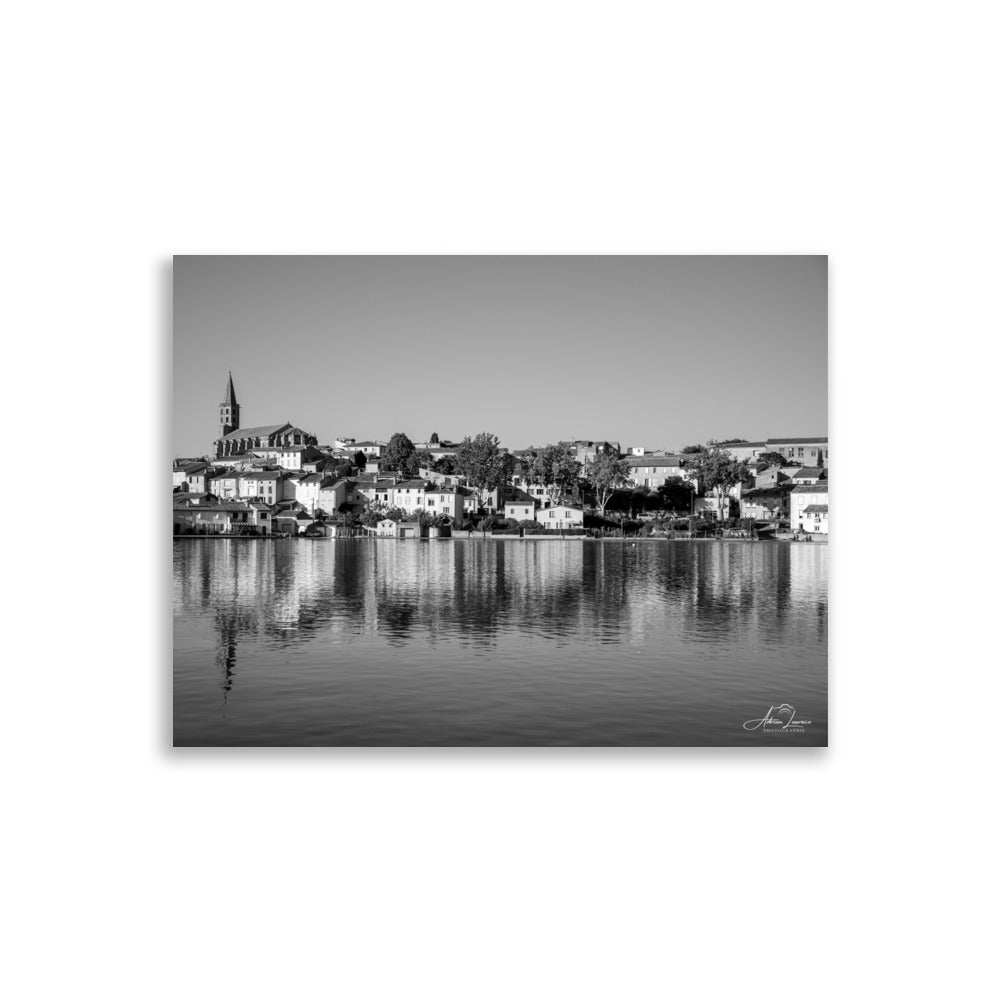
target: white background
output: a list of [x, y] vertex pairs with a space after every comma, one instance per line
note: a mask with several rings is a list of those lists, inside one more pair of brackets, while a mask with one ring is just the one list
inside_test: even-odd
[[[996, 480], [996, 29], [990, 4], [617, 3], [143, 4], [134, 2], [11, 6], [3, 28], [5, 556], [3, 986], [8, 997], [208, 997], [521, 998], [985, 996], [988, 949], [995, 946], [996, 547], [992, 525]], [[169, 536], [163, 486], [170, 445], [169, 254], [268, 252], [829, 252], [834, 483], [830, 750], [813, 752], [593, 751], [171, 752], [170, 744]], [[597, 408], [621, 383], [592, 386]], [[761, 392], [782, 392], [781, 362]], [[650, 415], [670, 419], [667, 390]]]

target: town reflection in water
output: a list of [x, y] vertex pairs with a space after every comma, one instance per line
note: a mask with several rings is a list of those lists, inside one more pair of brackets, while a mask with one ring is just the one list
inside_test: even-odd
[[[707, 725], [709, 707], [806, 697], [821, 724], [811, 731], [825, 740], [827, 591], [827, 551], [824, 545], [725, 542], [505, 541], [455, 539], [450, 541], [185, 539], [174, 542], [175, 738], [178, 744], [371, 743], [394, 738], [401, 742], [604, 743], [677, 742], [643, 711], [641, 724], [624, 718], [645, 698], [660, 702], [664, 727], [684, 703]], [[482, 714], [485, 703], [508, 705], [482, 717], [474, 739], [459, 739], [456, 719], [462, 711]], [[588, 739], [582, 725], [601, 726], [600, 698], [619, 704], [610, 728]], [[533, 718], [530, 738], [519, 739], [517, 716]], [[683, 734], [695, 743], [712, 743], [707, 729]], [[551, 705], [552, 732], [537, 706]], [[422, 705], [419, 724], [406, 716]], [[431, 718], [436, 718], [442, 739], [435, 739]]]

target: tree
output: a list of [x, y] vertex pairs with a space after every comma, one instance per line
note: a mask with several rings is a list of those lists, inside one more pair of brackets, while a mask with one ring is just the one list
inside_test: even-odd
[[682, 454], [687, 454], [691, 455], [700, 453], [705, 450], [703, 445], [697, 444], [685, 446], [682, 450]]
[[359, 449], [355, 454], [353, 460], [354, 466], [360, 470], [363, 470], [367, 464], [367, 456], [364, 451]]
[[534, 453], [528, 465], [527, 472], [531, 478], [546, 488], [550, 503], [562, 500], [566, 494], [572, 491], [580, 476], [581, 466], [574, 456], [571, 445], [565, 441], [554, 445], [548, 445]]
[[456, 470], [455, 462], [452, 456], [443, 456], [432, 463], [432, 468], [434, 472], [444, 475], [454, 475]]
[[709, 441], [707, 449], [699, 456], [692, 458], [689, 464], [697, 478], [699, 491], [704, 495], [712, 494], [717, 500], [719, 517], [723, 517], [725, 497], [731, 489], [739, 483], [747, 483], [751, 482], [748, 461], [735, 459], [715, 441]]
[[769, 467], [777, 465], [782, 466], [789, 464], [784, 455], [777, 452], [766, 452], [759, 455], [756, 461], [758, 467], [762, 466]]
[[510, 480], [513, 469], [513, 457], [508, 453], [500, 449], [498, 437], [488, 432], [481, 432], [473, 439], [466, 437], [458, 447], [455, 462], [458, 473], [466, 478], [469, 484], [476, 490], [479, 507], [483, 506], [483, 493], [504, 487]]
[[439, 445], [439, 438], [437, 432], [433, 432], [430, 437], [429, 443], [432, 445]]
[[608, 503], [616, 489], [626, 484], [629, 478], [629, 467], [627, 463], [610, 452], [602, 452], [597, 454], [587, 468], [589, 478], [594, 488], [596, 502], [602, 516], [605, 512]]
[[433, 464], [433, 456], [427, 450], [420, 450], [413, 453], [407, 460], [404, 467], [404, 471], [409, 475], [414, 476], [418, 474], [421, 467], [427, 468], [431, 468]]
[[412, 441], [403, 433], [394, 433], [383, 451], [382, 457], [386, 466], [390, 468], [401, 469], [405, 468], [407, 461], [416, 450]]
[[674, 513], [679, 512], [690, 513], [691, 507], [691, 500], [695, 490], [692, 485], [680, 476], [672, 476], [667, 478], [658, 490], [664, 509]]

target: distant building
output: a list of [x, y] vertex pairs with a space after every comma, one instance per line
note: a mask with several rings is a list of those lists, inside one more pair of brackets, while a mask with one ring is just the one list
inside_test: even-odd
[[803, 465], [816, 466], [822, 462], [823, 467], [829, 465], [829, 449], [827, 437], [814, 437], [812, 438], [769, 438], [766, 443], [765, 451], [778, 453]]
[[575, 459], [584, 467], [591, 462], [600, 454], [612, 454], [619, 457], [621, 449], [619, 442], [580, 440], [571, 443]]
[[454, 520], [461, 521], [464, 515], [464, 508], [467, 492], [460, 487], [450, 486], [433, 487], [425, 492], [425, 509], [427, 513], [448, 516]]
[[287, 499], [295, 500], [295, 492], [294, 483], [287, 472], [273, 471], [252, 471], [242, 473], [239, 478], [239, 497], [247, 499], [256, 499], [273, 505]]
[[828, 506], [829, 500], [828, 491], [829, 485], [826, 481], [812, 485], [798, 485], [790, 492], [790, 524], [793, 531], [800, 531], [828, 533]]
[[685, 479], [689, 478], [689, 474], [682, 464], [682, 457], [675, 455], [656, 456], [645, 455], [641, 456], [631, 456], [624, 459], [629, 469], [629, 482], [634, 486], [645, 486], [654, 490], [663, 485], [668, 478], [679, 477]]
[[574, 505], [558, 504], [549, 508], [535, 511], [535, 520], [547, 530], [562, 530], [582, 528], [583, 524], [583, 509]]
[[340, 506], [346, 501], [348, 489], [348, 482], [345, 478], [334, 482], [330, 482], [320, 487], [317, 496], [316, 509], [321, 510], [330, 515], [337, 513]]
[[523, 520], [534, 520], [536, 510], [539, 505], [538, 500], [527, 492], [517, 491], [514, 496], [507, 497], [503, 506], [503, 514], [506, 519]]
[[804, 467], [789, 470], [791, 481], [796, 485], [815, 485], [825, 478], [826, 474], [826, 470], [819, 467]]
[[294, 499], [309, 511], [314, 512], [319, 508], [319, 492], [321, 487], [326, 481], [326, 477], [318, 473], [311, 473], [297, 480], [294, 485], [295, 493]]
[[244, 428], [240, 429], [240, 407], [237, 401], [231, 373], [230, 372], [223, 401], [220, 405], [220, 436], [214, 443], [216, 457], [242, 456], [259, 449], [287, 448], [317, 444], [316, 437], [288, 423]]
[[240, 534], [245, 533], [270, 534], [270, 513], [266, 505], [262, 504], [219, 501], [213, 504], [201, 504], [195, 505], [175, 504], [173, 511], [174, 531], [193, 531], [200, 534]]
[[189, 492], [200, 493], [205, 493], [207, 479], [213, 468], [206, 462], [197, 462], [184, 467], [182, 471], [182, 481], [178, 483], [175, 476], [175, 485], [185, 484]]

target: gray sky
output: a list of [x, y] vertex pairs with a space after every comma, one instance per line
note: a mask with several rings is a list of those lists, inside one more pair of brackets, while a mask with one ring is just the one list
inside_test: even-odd
[[218, 408], [231, 367], [244, 426], [291, 422], [329, 442], [336, 436], [386, 439], [397, 430], [423, 442], [434, 432], [454, 440], [489, 429], [512, 449], [567, 439], [615, 439], [623, 445], [676, 448], [711, 438], [826, 435], [827, 431], [827, 258], [823, 256], [664, 256], [188, 257], [174, 258], [174, 439], [176, 455], [205, 454], [218, 434]]

